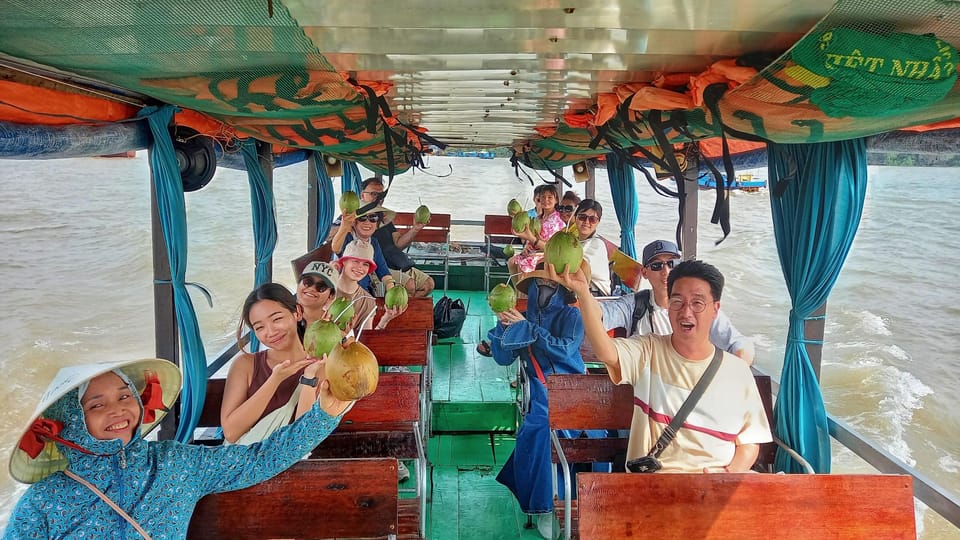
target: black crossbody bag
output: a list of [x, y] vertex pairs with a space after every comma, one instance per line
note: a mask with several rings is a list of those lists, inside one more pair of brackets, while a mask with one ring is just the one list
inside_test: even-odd
[[658, 459], [666, 447], [670, 444], [686, 418], [695, 406], [718, 370], [722, 360], [722, 351], [715, 346], [715, 353], [711, 362], [691, 392], [669, 424], [662, 433], [647, 455], [631, 460], [626, 463], [627, 470], [638, 473], [652, 473], [661, 469], [662, 465]]

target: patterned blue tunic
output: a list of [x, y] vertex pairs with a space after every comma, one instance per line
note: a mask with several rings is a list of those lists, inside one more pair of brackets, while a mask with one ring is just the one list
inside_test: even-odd
[[[293, 424], [280, 429], [263, 442], [247, 446], [204, 447], [169, 441], [146, 441], [137, 435], [125, 447], [120, 440], [96, 440], [88, 433], [75, 389], [52, 405], [47, 416], [66, 424], [61, 436], [99, 455], [89, 455], [59, 444], [60, 451], [69, 456], [69, 470], [95, 485], [123, 509], [156, 540], [185, 538], [193, 511], [198, 501], [207, 494], [241, 489], [266, 480], [287, 469], [308, 453], [336, 427], [340, 419], [329, 416], [317, 404]], [[18, 502], [5, 532], [3, 539], [141, 539], [140, 534], [118, 514], [89, 489], [59, 471], [32, 485]]]

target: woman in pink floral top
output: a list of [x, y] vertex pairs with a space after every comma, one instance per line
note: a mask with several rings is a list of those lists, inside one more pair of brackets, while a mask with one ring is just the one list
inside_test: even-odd
[[[536, 205], [537, 217], [541, 222], [541, 229], [539, 237], [535, 235], [530, 231], [529, 227], [516, 235], [526, 242], [523, 251], [507, 261], [511, 274], [532, 272], [543, 257], [543, 249], [547, 241], [557, 232], [565, 227], [563, 220], [556, 210], [556, 206], [559, 199], [557, 186], [548, 184], [535, 187], [534, 200]], [[519, 279], [518, 275], [515, 280]]]

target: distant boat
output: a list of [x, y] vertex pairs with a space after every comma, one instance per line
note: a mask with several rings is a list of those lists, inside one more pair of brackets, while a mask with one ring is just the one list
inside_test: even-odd
[[97, 157], [112, 158], [136, 158], [136, 153], [135, 149], [130, 151], [108, 154], [99, 156]]
[[[750, 173], [743, 173], [737, 175], [736, 179], [728, 186], [731, 189], [739, 190], [747, 192], [756, 192], [766, 187], [766, 180], [761, 178], [756, 177]], [[707, 174], [699, 177], [698, 182], [700, 189], [714, 189], [716, 186], [716, 181], [712, 175]]]

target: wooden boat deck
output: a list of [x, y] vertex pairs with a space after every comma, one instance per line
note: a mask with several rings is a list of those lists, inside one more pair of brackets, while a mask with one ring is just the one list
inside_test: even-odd
[[[442, 339], [434, 346], [433, 415], [434, 436], [428, 442], [428, 454], [432, 467], [432, 477], [427, 480], [429, 497], [426, 537], [433, 540], [541, 538], [536, 529], [525, 529], [526, 519], [511, 493], [496, 481], [496, 476], [515, 446], [514, 433], [517, 421], [516, 392], [508, 383], [516, 376], [516, 366], [504, 367], [476, 352], [476, 345], [496, 320], [487, 306], [485, 293], [478, 291], [448, 291], [447, 296], [461, 299], [468, 308], [468, 314], [459, 338]], [[434, 294], [435, 301], [442, 297], [442, 291]]]

